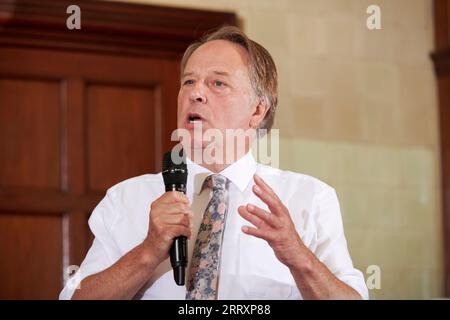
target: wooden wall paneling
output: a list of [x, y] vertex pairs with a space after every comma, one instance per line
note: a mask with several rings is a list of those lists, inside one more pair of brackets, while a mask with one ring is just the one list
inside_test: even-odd
[[[61, 157], [64, 159], [63, 164], [62, 187], [63, 191], [72, 197], [78, 197], [86, 194], [86, 178], [85, 143], [86, 139], [85, 126], [86, 110], [84, 100], [85, 91], [83, 79], [79, 76], [74, 76], [66, 79], [63, 83], [63, 98], [61, 102], [63, 113], [63, 121], [65, 125], [61, 134], [63, 150]], [[90, 212], [89, 207], [81, 208], [67, 208], [67, 210], [62, 218], [63, 242], [63, 264], [62, 277], [65, 282], [69, 276], [69, 266], [75, 265], [79, 266], [83, 259], [86, 251], [90, 244], [89, 232], [86, 226], [88, 218]]]
[[62, 264], [61, 257], [62, 247], [61, 220], [59, 215], [47, 215], [43, 213], [36, 214], [0, 211], [0, 252], [2, 257], [0, 261], [1, 286], [0, 299], [54, 299], [60, 290]]
[[444, 262], [444, 292], [445, 296], [450, 297], [450, 0], [434, 0], [434, 7], [435, 50], [431, 55], [434, 65], [435, 73], [437, 77], [438, 94], [439, 102], [440, 135], [442, 182], [442, 188], [443, 234]]
[[155, 141], [155, 131], [161, 130], [153, 122], [154, 109], [162, 107], [155, 105], [154, 87], [139, 87], [123, 85], [115, 85], [90, 83], [87, 88], [87, 98], [88, 120], [87, 124], [88, 136], [89, 189], [95, 191], [102, 191], [115, 184], [130, 177], [156, 171], [153, 166], [155, 158], [155, 151], [151, 142]]
[[443, 230], [444, 252], [444, 262], [445, 282], [444, 287], [446, 296], [450, 296], [450, 129], [450, 72], [446, 75], [439, 76], [438, 85], [440, 110], [439, 115], [440, 113], [441, 153], [442, 182], [443, 194]]
[[80, 50], [84, 52], [98, 52], [111, 54], [153, 56], [178, 59], [189, 43], [205, 33], [223, 24], [236, 25], [237, 21], [236, 15], [230, 12], [212, 11], [115, 2], [80, 0], [75, 1], [82, 11], [81, 32], [67, 30], [66, 24], [66, 8], [74, 3], [70, 0], [1, 0], [0, 5], [0, 24], [3, 28], [0, 44], [10, 45], [18, 47], [22, 46], [70, 50]]
[[231, 13], [85, 0], [76, 1], [82, 11], [82, 30], [71, 31], [66, 28], [66, 8], [73, 3], [68, 0], [2, 0], [0, 4], [0, 281], [0, 298], [39, 299], [56, 298], [67, 276], [66, 270], [69, 265], [80, 264], [92, 240], [87, 224], [87, 219], [108, 188], [119, 181], [137, 175], [160, 170], [161, 155], [175, 143], [170, 140], [170, 135], [176, 124], [179, 60], [187, 45], [207, 31], [224, 24], [236, 24], [236, 16]]
[[[57, 81], [34, 77], [26, 78], [17, 78], [0, 75], [0, 155], [0, 187], [27, 192], [38, 190], [49, 193], [59, 191], [61, 171], [60, 154], [61, 150], [59, 140], [61, 125], [60, 121], [61, 115], [59, 107], [60, 95], [60, 87]], [[60, 288], [62, 264], [62, 242], [60, 213], [37, 212], [31, 215], [21, 211], [22, 208], [16, 206], [10, 210], [0, 207], [0, 253], [2, 258], [0, 264], [1, 285], [0, 298], [50, 298], [55, 296]], [[7, 199], [8, 203], [14, 199]], [[43, 199], [36, 199], [37, 203]]]

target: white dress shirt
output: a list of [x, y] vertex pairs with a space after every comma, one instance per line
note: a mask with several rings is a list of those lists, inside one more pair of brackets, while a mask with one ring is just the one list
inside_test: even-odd
[[[237, 207], [251, 203], [268, 211], [267, 206], [252, 192], [253, 176], [256, 172], [271, 187], [288, 209], [298, 232], [304, 243], [328, 268], [336, 277], [356, 290], [363, 298], [368, 299], [368, 293], [362, 272], [354, 268], [347, 247], [338, 200], [334, 189], [322, 182], [310, 176], [277, 169], [256, 163], [250, 151], [239, 160], [226, 168], [220, 173], [230, 180], [228, 210], [221, 251], [218, 292], [218, 299], [303, 299], [288, 268], [277, 259], [272, 249], [266, 241], [243, 233], [240, 227], [251, 224], [240, 216], [237, 211]], [[151, 203], [165, 192], [162, 173], [143, 175], [126, 180], [110, 188], [106, 195], [94, 210], [89, 220], [89, 226], [95, 236], [94, 241], [83, 262], [76, 277], [79, 281], [88, 276], [99, 272], [109, 267], [146, 238], [149, 224], [149, 210]], [[194, 216], [192, 236], [188, 246], [190, 263], [198, 229], [211, 194], [209, 189], [201, 190], [203, 180], [213, 172], [187, 159], [188, 174], [187, 193]], [[143, 299], [185, 299], [186, 287], [175, 284], [169, 258], [157, 267], [149, 282], [145, 284], [136, 297]], [[60, 294], [60, 299], [70, 299], [74, 291], [67, 284]]]

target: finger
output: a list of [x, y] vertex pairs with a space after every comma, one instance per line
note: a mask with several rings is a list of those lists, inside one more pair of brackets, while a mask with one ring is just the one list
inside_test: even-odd
[[165, 193], [160, 197], [160, 198], [163, 203], [170, 203], [179, 202], [187, 204], [189, 204], [189, 200], [187, 196], [183, 193], [178, 191], [169, 191]]
[[159, 207], [158, 210], [160, 212], [166, 214], [176, 214], [183, 213], [190, 214], [192, 213], [192, 209], [191, 211], [190, 207], [183, 203], [174, 203], [170, 204], [165, 204]]
[[185, 236], [190, 239], [191, 237], [192, 232], [191, 229], [184, 226], [174, 225], [168, 227], [168, 231], [170, 234], [171, 239], [173, 239], [179, 236]]
[[280, 201], [277, 196], [276, 198], [271, 194], [261, 189], [258, 185], [254, 185], [253, 188], [253, 192], [265, 203], [266, 203], [270, 211], [274, 214], [278, 216], [282, 214], [284, 205]]
[[164, 217], [161, 221], [162, 221], [166, 224], [171, 225], [181, 225], [190, 228], [192, 228], [192, 219], [189, 214], [178, 214], [174, 215], [168, 215]]
[[255, 174], [254, 173], [254, 178], [255, 182], [259, 188], [265, 192], [270, 196], [270, 200], [272, 200], [271, 206], [273, 206], [273, 208], [272, 209], [269, 207], [270, 210], [275, 209], [276, 212], [286, 213], [287, 211], [283, 203], [276, 193], [259, 175]]
[[271, 234], [264, 230], [259, 229], [248, 226], [243, 226], [242, 229], [242, 231], [246, 234], [262, 239], [268, 241], [268, 242], [271, 241]]
[[254, 175], [254, 180], [257, 186], [259, 186], [263, 191], [268, 193], [269, 194], [276, 200], [281, 201], [278, 196], [273, 190], [259, 175], [255, 174]]
[[268, 225], [275, 228], [280, 228], [281, 224], [278, 220], [276, 216], [272, 215], [271, 212], [269, 212], [257, 206], [251, 204], [247, 204], [246, 208], [248, 212], [249, 212], [255, 216], [262, 220]]
[[176, 211], [174, 212], [185, 213], [189, 213], [192, 211], [190, 207], [185, 203], [174, 203], [170, 204], [167, 204], [166, 208], [170, 210], [170, 208], [174, 208], [172, 209]]
[[246, 220], [251, 223], [258, 228], [261, 228], [264, 224], [264, 220], [261, 219], [249, 212], [246, 206], [240, 206], [238, 209], [239, 214]]

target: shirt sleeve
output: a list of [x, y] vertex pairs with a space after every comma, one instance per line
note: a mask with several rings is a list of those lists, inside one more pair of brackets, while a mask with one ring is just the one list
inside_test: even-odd
[[95, 237], [93, 243], [80, 267], [74, 275], [66, 282], [64, 287], [60, 294], [59, 299], [64, 300], [72, 299], [71, 298], [77, 288], [79, 288], [81, 281], [88, 276], [103, 271], [112, 265], [116, 259], [115, 257], [120, 256], [110, 231], [113, 224], [116, 219], [116, 214], [111, 195], [108, 193], [97, 206], [94, 210], [89, 220], [89, 226]]
[[357, 291], [363, 299], [369, 299], [368, 290], [362, 272], [354, 268], [347, 246], [347, 242], [345, 237], [339, 203], [335, 190], [328, 186], [318, 194], [315, 202], [316, 210], [317, 240], [317, 245], [314, 251], [317, 258], [328, 267], [329, 270], [339, 279]]

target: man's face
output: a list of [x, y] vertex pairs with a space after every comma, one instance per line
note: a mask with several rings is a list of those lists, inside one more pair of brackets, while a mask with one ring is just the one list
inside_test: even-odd
[[213, 128], [219, 129], [225, 138], [225, 129], [241, 129], [246, 130], [256, 125], [262, 120], [261, 115], [255, 115], [258, 103], [250, 82], [247, 65], [248, 54], [245, 49], [238, 45], [224, 40], [214, 40], [204, 44], [195, 50], [187, 62], [181, 80], [181, 85], [178, 97], [178, 128], [187, 129], [193, 137], [195, 123], [201, 121], [203, 131]]

